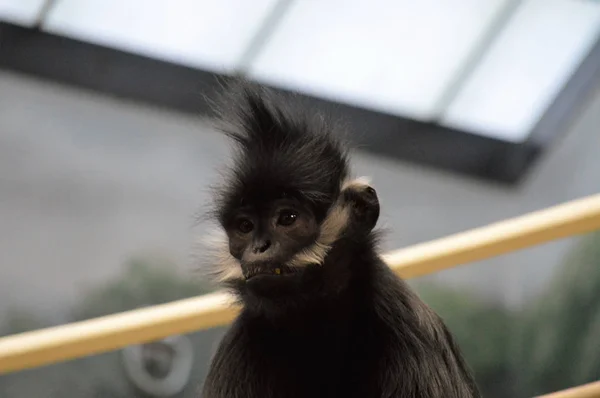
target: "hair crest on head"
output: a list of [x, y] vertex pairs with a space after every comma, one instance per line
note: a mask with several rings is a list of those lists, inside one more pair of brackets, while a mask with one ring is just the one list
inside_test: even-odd
[[[212, 216], [222, 229], [226, 228], [233, 210], [244, 204], [278, 197], [283, 192], [298, 196], [300, 200], [313, 204], [321, 232], [313, 243], [296, 254], [284, 264], [291, 267], [301, 267], [312, 264], [322, 265], [332, 246], [342, 235], [349, 222], [350, 210], [341, 195], [341, 191], [369, 185], [369, 180], [363, 177], [356, 179], [350, 179], [348, 144], [342, 137], [341, 131], [321, 114], [301, 111], [291, 95], [288, 100], [268, 89], [243, 79], [233, 79], [213, 104], [217, 118], [214, 125], [232, 142], [234, 153], [233, 161], [223, 172], [223, 181], [215, 187], [215, 198]], [[239, 261], [230, 254], [226, 234], [216, 226], [202, 241], [211, 268], [205, 274], [220, 283], [242, 278]]]
[[[271, 91], [253, 83], [241, 79], [234, 80], [217, 102], [217, 128], [234, 142], [235, 155], [233, 164], [226, 171], [227, 182], [218, 188], [215, 213], [221, 223], [230, 209], [246, 199], [261, 195], [266, 198], [287, 191], [300, 195], [304, 199], [326, 208], [334, 203], [341, 188], [339, 182], [348, 178], [349, 170], [347, 147], [335, 126], [320, 115], [314, 114], [309, 118], [289, 101], [284, 101]], [[322, 222], [325, 212], [317, 215]]]

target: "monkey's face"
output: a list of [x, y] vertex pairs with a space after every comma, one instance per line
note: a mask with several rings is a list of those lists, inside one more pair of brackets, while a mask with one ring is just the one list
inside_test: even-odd
[[295, 199], [303, 196], [294, 194], [278, 195], [271, 198], [249, 196], [239, 200], [245, 204], [232, 208], [222, 225], [227, 233], [227, 241], [223, 242], [225, 251], [220, 253], [217, 274], [221, 281], [236, 281], [256, 287], [276, 287], [279, 292], [289, 287], [293, 293], [303, 284], [315, 282], [323, 272], [328, 254], [338, 241], [357, 242], [369, 235], [376, 224], [379, 216], [379, 203], [376, 191], [362, 178], [344, 183], [336, 201], [325, 211], [326, 215], [324, 219], [316, 217], [317, 210], [314, 203]]
[[340, 128], [336, 123], [330, 123], [322, 114], [302, 111], [292, 103], [278, 100], [259, 88], [243, 84], [222, 99], [218, 118], [222, 124], [221, 129], [235, 143], [235, 156], [216, 192], [214, 215], [220, 226], [215, 246], [217, 257], [211, 273], [219, 282], [232, 289], [248, 304], [257, 298], [260, 304], [257, 308], [263, 308], [266, 302], [280, 304], [284, 301], [300, 301], [318, 295], [338, 291], [346, 275], [350, 275], [347, 258], [360, 257], [361, 248], [373, 246], [375, 236], [371, 232], [379, 215], [379, 204], [375, 192], [363, 181], [349, 181], [349, 164], [348, 151], [339, 136]]
[[289, 198], [284, 198], [241, 207], [234, 211], [226, 226], [227, 234], [229, 238], [229, 252], [239, 262], [243, 276], [247, 282], [271, 279], [283, 280], [296, 276], [301, 272], [301, 268], [287, 265], [294, 256], [314, 243], [319, 235], [319, 225], [311, 208], [297, 200]]

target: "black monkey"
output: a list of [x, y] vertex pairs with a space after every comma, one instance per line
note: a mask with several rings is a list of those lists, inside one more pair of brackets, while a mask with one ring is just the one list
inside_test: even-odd
[[217, 193], [215, 216], [226, 235], [215, 274], [225, 286], [232, 289], [243, 305], [243, 309], [220, 343], [203, 387], [202, 398], [317, 398], [321, 397], [400, 398], [471, 398], [480, 396], [470, 372], [444, 323], [380, 258], [377, 251], [377, 233], [373, 229], [379, 216], [379, 203], [375, 191], [366, 183], [349, 179], [349, 156], [335, 129], [321, 117], [312, 117], [304, 111], [297, 112], [267, 89], [241, 81], [224, 99], [223, 130], [236, 144], [237, 155], [224, 184]]

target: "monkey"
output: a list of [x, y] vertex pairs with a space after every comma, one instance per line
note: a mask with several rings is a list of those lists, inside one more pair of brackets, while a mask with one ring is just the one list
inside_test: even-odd
[[214, 262], [214, 275], [222, 286], [231, 291], [241, 304], [241, 311], [221, 340], [200, 391], [201, 398], [329, 398], [479, 398], [480, 394], [471, 372], [451, 334], [441, 318], [421, 300], [408, 284], [394, 273], [379, 255], [379, 231], [375, 228], [380, 215], [380, 204], [376, 191], [367, 181], [351, 179], [349, 144], [344, 141], [341, 128], [322, 115], [297, 107], [264, 85], [239, 79], [226, 89], [217, 105], [219, 128], [233, 143], [234, 157], [215, 192], [212, 215], [223, 232], [218, 261]]

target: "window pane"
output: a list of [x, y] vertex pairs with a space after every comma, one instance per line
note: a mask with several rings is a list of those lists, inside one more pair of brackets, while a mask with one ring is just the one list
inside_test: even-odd
[[522, 5], [506, 30], [502, 32], [486, 56], [447, 111], [443, 121], [457, 127], [511, 141], [523, 141], [560, 90], [570, 77], [597, 39], [600, 32], [600, 6], [599, 2], [563, 0], [529, 0]]
[[233, 68], [249, 40], [274, 2], [274, 0], [254, 0], [250, 2], [239, 0], [220, 1], [216, 0], [126, 0], [62, 0], [50, 15], [47, 26], [49, 30], [77, 38], [183, 64], [217, 70]]
[[29, 26], [33, 24], [37, 16], [39, 11], [44, 4], [44, 0], [0, 0], [0, 20], [6, 21], [21, 25]]
[[327, 97], [388, 112], [420, 118], [429, 118], [436, 101], [462, 65], [472, 47], [503, 4], [504, 0], [459, 0], [450, 2], [398, 0], [394, 2], [383, 0], [372, 1], [356, 0], [296, 1], [253, 66], [250, 73], [260, 80], [319, 96]]

